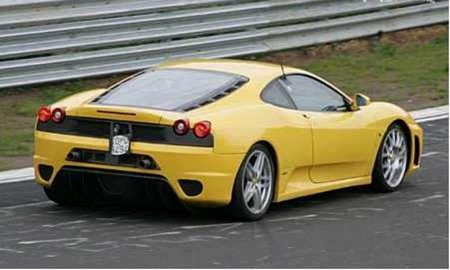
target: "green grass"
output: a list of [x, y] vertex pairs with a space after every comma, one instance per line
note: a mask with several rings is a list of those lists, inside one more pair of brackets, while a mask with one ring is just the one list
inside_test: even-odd
[[8, 133], [2, 134], [0, 141], [0, 153], [5, 156], [19, 156], [26, 155], [31, 153], [31, 144], [33, 141], [33, 134], [32, 130], [18, 130], [20, 131], [15, 131]]
[[[280, 62], [305, 69], [321, 76], [332, 82], [349, 94], [361, 92], [367, 94], [374, 100], [386, 101], [398, 104], [408, 110], [440, 105], [448, 103], [448, 35], [446, 31], [433, 39], [419, 42], [406, 42], [407, 45], [400, 45], [386, 41], [378, 41], [371, 44], [369, 49], [359, 50], [333, 50], [325, 54], [312, 57], [303, 57], [310, 48], [304, 48], [260, 56], [246, 57], [258, 60]], [[30, 87], [0, 90], [0, 114], [3, 115], [0, 131], [0, 170], [14, 167], [16, 159], [31, 155], [33, 151], [33, 131], [36, 112], [40, 106], [50, 104], [62, 98], [81, 91], [108, 86], [125, 76], [119, 75], [98, 79], [76, 80], [60, 83]], [[280, 60], [282, 55], [287, 53], [287, 58]]]

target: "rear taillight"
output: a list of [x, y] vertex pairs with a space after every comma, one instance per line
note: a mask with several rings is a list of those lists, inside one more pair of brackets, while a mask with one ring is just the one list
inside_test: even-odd
[[200, 138], [204, 138], [208, 136], [211, 132], [211, 123], [207, 121], [203, 121], [195, 124], [193, 130], [196, 137]]
[[56, 123], [61, 123], [65, 118], [65, 110], [61, 108], [56, 108], [52, 110], [52, 121]]
[[41, 107], [38, 112], [37, 115], [39, 121], [43, 123], [47, 122], [52, 118], [52, 114], [50, 108], [48, 107]]
[[190, 126], [189, 121], [186, 119], [180, 119], [176, 121], [175, 120], [173, 127], [174, 132], [179, 135], [184, 135], [188, 133]]
[[56, 123], [60, 123], [65, 120], [66, 113], [65, 115], [65, 110], [62, 108], [56, 108], [52, 110], [49, 107], [45, 106], [46, 107], [41, 107], [38, 112], [37, 115], [39, 122], [45, 123], [51, 120]]

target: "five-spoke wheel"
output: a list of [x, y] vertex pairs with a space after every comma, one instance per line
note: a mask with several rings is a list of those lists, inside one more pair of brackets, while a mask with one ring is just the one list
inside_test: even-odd
[[273, 178], [272, 171], [272, 165], [267, 154], [260, 150], [252, 152], [246, 163], [245, 170], [244, 181], [242, 181], [242, 186], [244, 197], [244, 201], [248, 209], [253, 213], [258, 214], [265, 209], [270, 202], [270, 197], [272, 190], [272, 182]]
[[373, 173], [373, 184], [378, 190], [385, 191], [393, 191], [402, 183], [407, 169], [408, 161], [408, 140], [406, 135], [401, 126], [394, 124], [388, 130], [385, 135], [379, 151]]
[[238, 217], [250, 220], [255, 220], [260, 218], [266, 213], [273, 198], [274, 191], [273, 193], [275, 178], [275, 171], [273, 158], [267, 147], [258, 144], [252, 147], [241, 165], [241, 166], [237, 175], [233, 192], [233, 200], [230, 206], [231, 206], [233, 213]]

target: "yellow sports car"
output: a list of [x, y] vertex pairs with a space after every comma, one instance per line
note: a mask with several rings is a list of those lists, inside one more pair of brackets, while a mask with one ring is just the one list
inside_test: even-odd
[[79, 93], [39, 110], [36, 124], [34, 165], [37, 183], [43, 186], [48, 197], [60, 205], [84, 205], [105, 200], [138, 203], [148, 202], [157, 197], [168, 205], [174, 197], [185, 205], [204, 206], [227, 206], [236, 217], [249, 220], [259, 219], [266, 213], [271, 203], [345, 187], [370, 184], [379, 191], [394, 191], [399, 187], [405, 176], [419, 168], [422, 145], [422, 130], [408, 113], [393, 104], [371, 101], [364, 95], [358, 94], [351, 98], [330, 83], [308, 72], [293, 68], [256, 62], [228, 60], [187, 60], [170, 62], [138, 73], [108, 88]]

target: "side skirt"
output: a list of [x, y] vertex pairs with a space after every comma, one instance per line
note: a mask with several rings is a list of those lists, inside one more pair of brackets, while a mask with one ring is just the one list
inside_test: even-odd
[[361, 177], [342, 180], [319, 183], [315, 183], [310, 181], [302, 181], [298, 182], [288, 183], [283, 193], [279, 194], [273, 202], [280, 202], [292, 199], [324, 192], [334, 190], [355, 186], [367, 185], [371, 183], [371, 176], [364, 176], [366, 177]]

